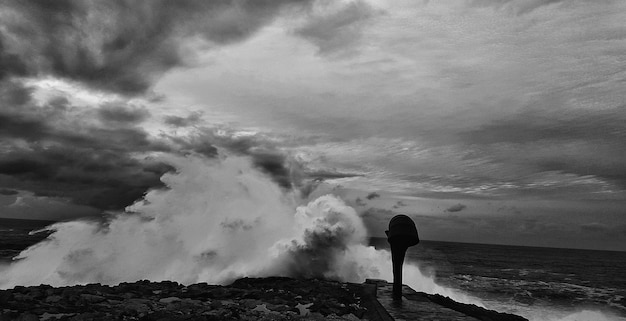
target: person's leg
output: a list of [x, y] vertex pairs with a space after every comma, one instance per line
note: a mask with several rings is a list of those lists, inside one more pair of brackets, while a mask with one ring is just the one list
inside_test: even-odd
[[408, 246], [401, 244], [391, 243], [392, 260], [393, 274], [393, 298], [398, 300], [402, 300], [402, 276], [403, 264], [405, 256]]

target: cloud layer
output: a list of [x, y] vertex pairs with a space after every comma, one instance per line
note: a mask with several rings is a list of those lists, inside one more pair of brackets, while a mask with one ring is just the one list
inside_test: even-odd
[[[158, 136], [145, 127], [160, 122], [145, 99], [138, 103], [132, 97], [146, 97], [155, 80], [174, 67], [188, 65], [198, 48], [212, 49], [246, 39], [282, 13], [306, 11], [311, 1], [179, 1], [161, 0], [148, 2], [136, 1], [36, 1], [5, 1], [0, 4], [0, 136], [3, 148], [0, 154], [0, 186], [8, 197], [12, 188], [34, 192], [34, 197], [51, 197], [102, 210], [119, 210], [131, 204], [150, 189], [162, 186], [159, 178], [173, 167], [152, 160], [151, 154], [162, 152], [185, 154], [191, 152], [210, 157], [217, 155], [215, 142], [236, 153], [251, 155], [256, 166], [271, 176], [284, 188], [293, 187], [285, 155], [272, 148], [257, 148], [257, 142], [216, 136], [211, 128], [196, 128], [194, 134], [173, 135], [163, 132]], [[194, 112], [185, 117], [177, 113], [161, 116], [162, 124], [174, 129], [184, 129], [202, 123], [202, 112]], [[61, 79], [66, 89], [42, 90], [42, 86], [32, 84], [47, 78]], [[72, 91], [84, 91], [104, 97], [85, 102], [73, 97]]]
[[[378, 11], [371, 5], [352, 5], [332, 12], [295, 29], [298, 38], [275, 31], [263, 33], [258, 42], [241, 44], [212, 57], [214, 64], [201, 75], [203, 87], [195, 89], [193, 84], [181, 90], [200, 104], [223, 106], [249, 123], [290, 132], [294, 135], [320, 135], [294, 150], [304, 154], [315, 154], [314, 164], [362, 174], [361, 178], [347, 181], [351, 187], [387, 190], [453, 197], [572, 197], [605, 198], [624, 197], [624, 126], [623, 80], [626, 75], [623, 53], [626, 49], [625, 8], [622, 2], [608, 1], [592, 4], [581, 1], [547, 1], [472, 1], [452, 3], [397, 1]], [[334, 48], [333, 28], [359, 31], [349, 38], [357, 41], [340, 41], [342, 47]], [[172, 75], [163, 84], [180, 79]]]
[[[250, 157], [254, 166], [284, 189], [299, 188], [306, 197], [324, 180], [357, 191], [357, 208], [375, 205], [415, 212], [421, 208], [389, 199], [389, 195], [418, 196], [439, 202], [440, 207], [427, 207], [431, 213], [462, 211], [461, 220], [474, 218], [492, 201], [550, 200], [555, 203], [583, 200], [590, 203], [589, 213], [615, 212], [599, 202], [623, 201], [626, 197], [624, 80], [626, 76], [626, 28], [626, 5], [621, 1], [483, 0], [457, 2], [373, 1], [121, 1], [7, 1], [0, 3], [0, 191], [4, 203], [43, 197], [104, 210], [119, 210], [151, 189], [163, 186], [158, 177], [172, 168], [155, 161], [154, 155], [166, 153], [214, 158], [223, 152]], [[530, 212], [553, 215], [551, 203], [540, 208], [494, 211], [500, 216], [510, 212], [524, 222]], [[608, 220], [580, 220], [575, 231], [598, 232]], [[372, 191], [380, 192], [380, 198], [365, 198]]]
[[132, 109], [103, 107], [94, 111], [100, 122], [88, 122], [91, 112], [72, 105], [67, 100], [58, 98], [40, 104], [30, 97], [27, 89], [18, 84], [5, 81], [2, 86], [3, 92], [0, 102], [4, 107], [0, 112], [0, 135], [3, 147], [0, 160], [0, 186], [32, 191], [37, 196], [48, 196], [71, 200], [77, 204], [86, 205], [101, 209], [121, 209], [143, 195], [147, 189], [161, 185], [160, 176], [173, 168], [140, 156], [148, 152], [169, 150], [167, 146], [151, 138], [146, 131], [136, 126], [145, 116], [144, 112]]
[[227, 44], [244, 39], [266, 24], [284, 8], [304, 4], [308, 1], [177, 1], [167, 0], [149, 1], [83, 1], [63, 0], [51, 2], [47, 1], [23, 1], [11, 0], [0, 3], [0, 25], [0, 79], [11, 75], [22, 76], [39, 76], [47, 74], [79, 81], [95, 88], [127, 94], [145, 93], [155, 79], [171, 68], [185, 64], [184, 42], [193, 37], [198, 37], [211, 45]]

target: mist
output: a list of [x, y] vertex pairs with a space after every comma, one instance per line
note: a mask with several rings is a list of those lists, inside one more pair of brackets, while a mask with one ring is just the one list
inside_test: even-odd
[[[0, 287], [9, 288], [18, 285], [48, 284], [58, 286], [92, 283], [114, 284], [145, 279], [154, 281], [171, 280], [187, 284], [199, 282], [226, 284], [242, 277], [285, 276], [303, 278], [326, 278], [351, 282], [363, 282], [367, 278], [392, 279], [390, 252], [367, 246], [367, 232], [361, 218], [338, 197], [328, 194], [312, 200], [302, 199], [297, 191], [284, 191], [270, 176], [255, 168], [250, 158], [239, 156], [228, 156], [217, 159], [208, 159], [196, 156], [183, 157], [163, 156], [163, 161], [178, 169], [161, 177], [167, 188], [154, 190], [121, 213], [111, 214], [104, 222], [87, 220], [58, 223], [46, 228], [53, 232], [48, 239], [23, 251], [12, 264], [2, 267]], [[424, 276], [416, 265], [410, 264], [405, 269], [407, 282], [418, 291], [443, 293], [463, 301], [470, 300], [461, 294], [437, 285], [432, 278]]]

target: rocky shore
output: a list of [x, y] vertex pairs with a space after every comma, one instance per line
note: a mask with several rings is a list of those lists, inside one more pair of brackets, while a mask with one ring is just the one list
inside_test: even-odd
[[[92, 284], [57, 288], [46, 285], [27, 287], [18, 286], [12, 289], [0, 291], [0, 320], [207, 320], [394, 320], [376, 298], [376, 284], [361, 284], [345, 283], [316, 279], [302, 280], [287, 278], [271, 277], [254, 279], [248, 278], [241, 279], [228, 286], [211, 285], [202, 283], [185, 286], [171, 281], [157, 282], [142, 281], [111, 286]], [[473, 306], [464, 305], [445, 298], [433, 297], [433, 304], [439, 304], [442, 309], [447, 305], [452, 305], [457, 312], [469, 308], [467, 315], [479, 320], [526, 320], [520, 317], [502, 314]]]

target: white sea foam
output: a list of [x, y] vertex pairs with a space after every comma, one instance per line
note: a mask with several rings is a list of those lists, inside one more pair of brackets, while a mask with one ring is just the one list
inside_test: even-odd
[[582, 310], [575, 312], [556, 312], [548, 310], [549, 311], [539, 311], [535, 310], [528, 316], [531, 321], [620, 321], [626, 319], [617, 316], [599, 311], [591, 310]]

